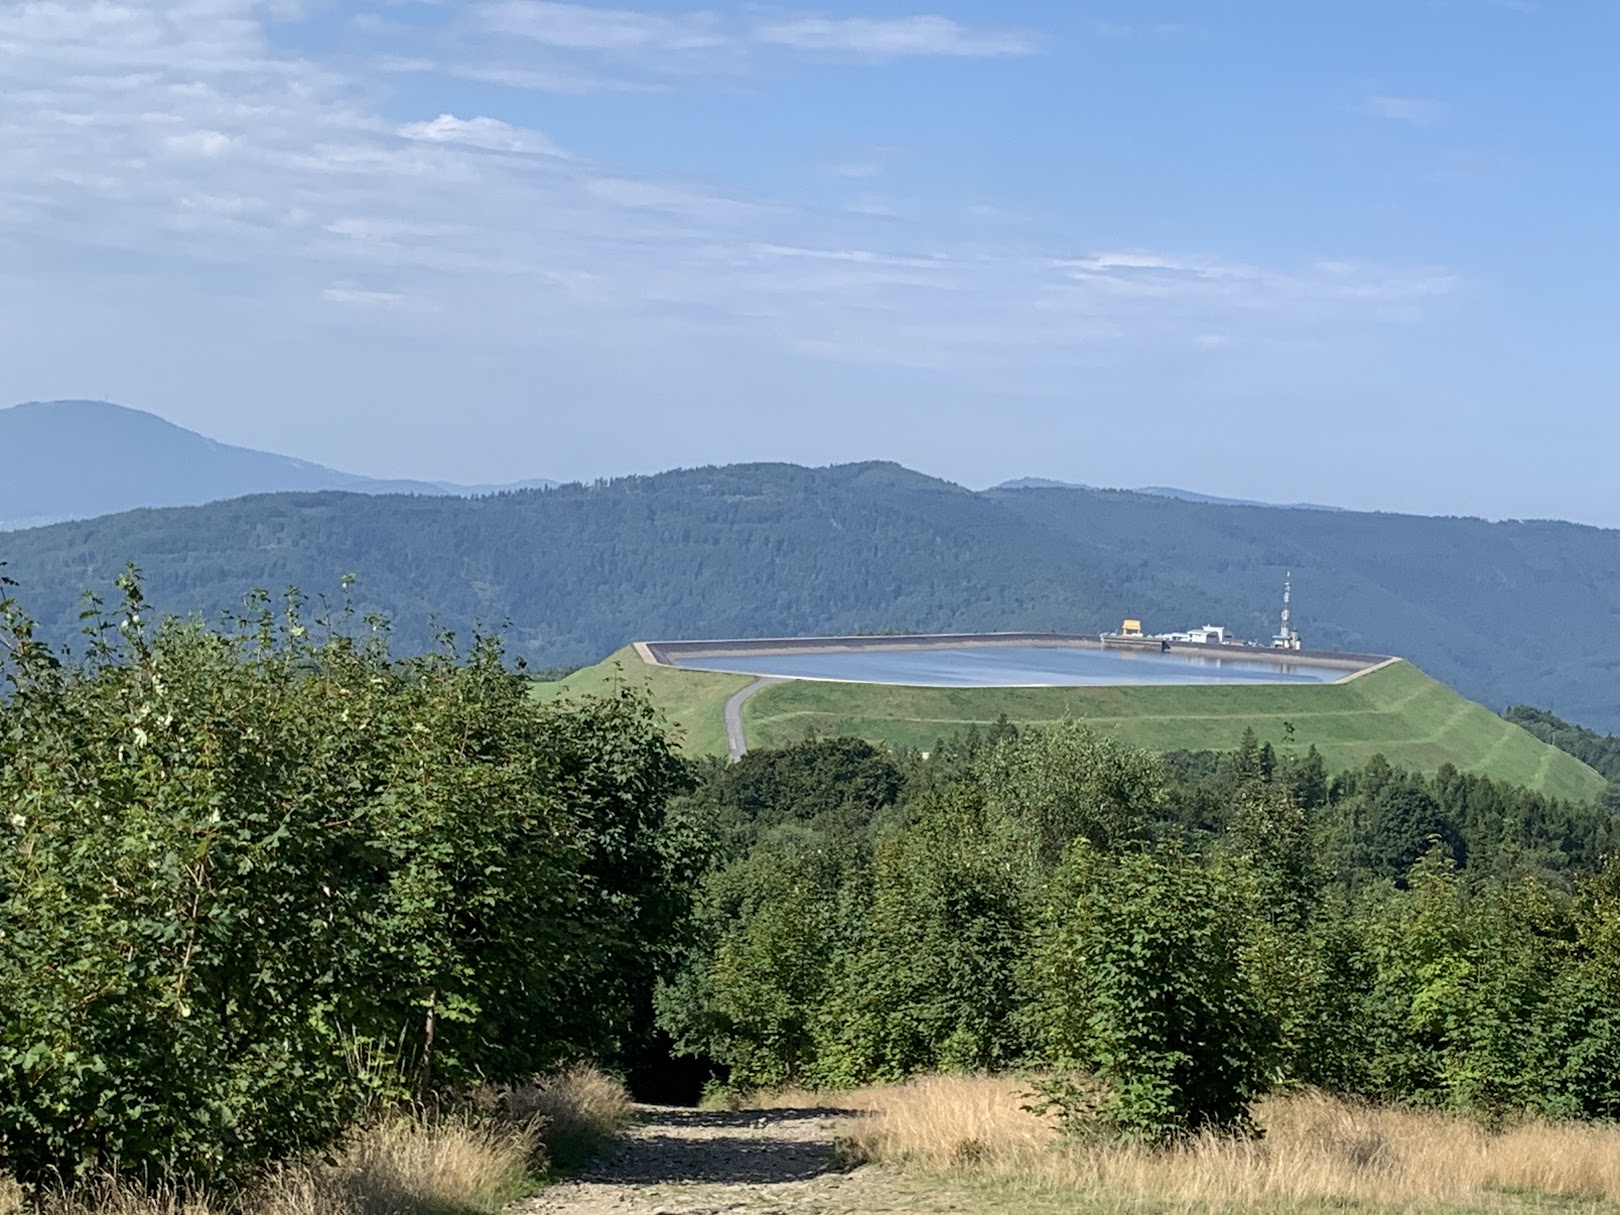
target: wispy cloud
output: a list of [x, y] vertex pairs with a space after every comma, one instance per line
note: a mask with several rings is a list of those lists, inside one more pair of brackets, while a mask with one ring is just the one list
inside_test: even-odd
[[[254, 0], [104, 0], [94, 5], [47, 1], [0, 7], [0, 73], [9, 89], [0, 112], [0, 254], [14, 267], [20, 251], [44, 251], [55, 286], [96, 297], [110, 264], [147, 268], [157, 280], [229, 264], [213, 291], [306, 322], [420, 331], [425, 339], [524, 352], [537, 343], [692, 333], [825, 359], [908, 366], [1017, 365], [1136, 349], [1200, 349], [1200, 335], [1273, 336], [1416, 318], [1461, 285], [1442, 269], [1322, 261], [1279, 267], [1155, 247], [1102, 249], [1076, 256], [1037, 244], [999, 210], [924, 231], [891, 212], [893, 192], [843, 205], [756, 196], [720, 180], [684, 180], [593, 159], [588, 148], [561, 149], [545, 134], [487, 101], [471, 112], [434, 97], [416, 113], [399, 113], [385, 74], [344, 59], [279, 49], [266, 10]], [[941, 20], [696, 14], [661, 16], [557, 4], [506, 3], [480, 11], [529, 39], [594, 55], [706, 54], [741, 45], [817, 56], [1025, 54], [1034, 43]], [[427, 38], [399, 49], [404, 64], [439, 48]]]
[[1034, 37], [1019, 31], [969, 26], [945, 16], [926, 14], [892, 18], [840, 17], [806, 14], [724, 18], [712, 12], [698, 11], [668, 15], [629, 9], [609, 9], [543, 0], [497, 0], [476, 6], [476, 20], [488, 29], [533, 41], [556, 50], [634, 57], [728, 53], [744, 55], [766, 49], [878, 59], [910, 56], [989, 57], [1030, 54], [1038, 49]]
[[488, 28], [561, 49], [619, 53], [651, 50], [674, 51], [698, 51], [722, 46], [731, 40], [713, 14], [699, 12], [670, 17], [632, 10], [602, 8], [541, 0], [505, 0], [478, 5], [476, 11], [479, 20]]
[[766, 22], [753, 29], [753, 36], [761, 43], [804, 51], [849, 54], [876, 58], [922, 55], [988, 57], [1032, 54], [1038, 47], [1032, 36], [1016, 31], [971, 28], [941, 16], [925, 15], [895, 19], [803, 17]]
[[411, 304], [409, 298], [404, 293], [366, 289], [349, 282], [332, 284], [321, 292], [322, 299], [330, 303], [349, 307], [392, 310], [406, 308]]
[[498, 119], [482, 116], [464, 119], [445, 113], [432, 120], [404, 124], [397, 129], [403, 138], [433, 143], [456, 144], [491, 151], [560, 157], [565, 154], [546, 137], [538, 132], [514, 126]]
[[1448, 116], [1449, 108], [1444, 102], [1432, 99], [1387, 95], [1374, 95], [1357, 106], [1358, 111], [1367, 115], [1410, 123], [1415, 125], [1430, 126], [1440, 123]]

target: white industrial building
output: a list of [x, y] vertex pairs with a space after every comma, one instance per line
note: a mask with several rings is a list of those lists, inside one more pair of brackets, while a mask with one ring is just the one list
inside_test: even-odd
[[1227, 630], [1224, 626], [1206, 625], [1201, 628], [1194, 629], [1184, 632], [1171, 633], [1158, 635], [1160, 639], [1176, 643], [1207, 644], [1227, 645]]

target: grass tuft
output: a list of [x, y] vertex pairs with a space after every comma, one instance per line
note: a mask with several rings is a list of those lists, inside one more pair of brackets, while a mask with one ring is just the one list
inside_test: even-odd
[[591, 1066], [581, 1064], [518, 1086], [497, 1090], [494, 1096], [501, 1114], [506, 1121], [535, 1128], [542, 1139], [552, 1167], [568, 1172], [581, 1166], [630, 1122], [634, 1107], [625, 1086]]

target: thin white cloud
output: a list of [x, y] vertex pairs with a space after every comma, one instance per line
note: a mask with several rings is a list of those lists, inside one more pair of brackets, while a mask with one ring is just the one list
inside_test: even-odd
[[165, 137], [163, 144], [168, 151], [182, 155], [210, 158], [221, 156], [229, 150], [234, 142], [232, 137], [216, 130], [197, 130]]
[[[40, 259], [40, 283], [98, 299], [113, 265], [145, 267], [160, 284], [230, 266], [211, 287], [174, 286], [175, 296], [250, 303], [286, 326], [333, 323], [411, 328], [426, 340], [528, 352], [537, 344], [688, 335], [875, 365], [1020, 367], [1110, 358], [1126, 350], [1193, 349], [1199, 335], [1223, 334], [1250, 350], [1257, 338], [1344, 332], [1358, 323], [1415, 321], [1462, 286], [1443, 270], [1350, 263], [1263, 265], [1157, 247], [1121, 246], [1065, 257], [998, 210], [923, 230], [880, 213], [884, 199], [856, 199], [856, 208], [751, 196], [724, 181], [677, 180], [627, 164], [563, 158], [547, 137], [487, 99], [473, 115], [434, 95], [430, 78], [412, 84], [431, 104], [410, 122], [382, 109], [389, 79], [375, 64], [276, 50], [255, 0], [107, 0], [0, 6], [0, 74], [8, 89], [0, 114], [0, 244], [12, 274], [24, 251]], [[967, 54], [964, 26], [844, 22], [805, 27], [773, 51], [847, 55]], [[701, 56], [705, 48], [678, 49], [708, 26], [677, 16], [639, 27], [620, 10], [591, 10], [614, 19], [592, 27], [572, 6], [541, 6], [541, 30], [572, 44]], [[761, 26], [828, 19], [755, 15], [726, 26], [725, 38], [758, 49]], [[445, 49], [428, 35], [396, 49], [412, 71]], [[974, 53], [1013, 53], [1013, 45], [978, 40]]]
[[325, 226], [325, 231], [361, 242], [381, 244], [390, 244], [410, 239], [441, 238], [454, 234], [457, 230], [454, 225], [439, 223], [427, 223], [362, 216], [337, 218]]
[[723, 222], [740, 220], [755, 213], [757, 205], [675, 182], [619, 177], [599, 177], [585, 181], [585, 188], [592, 197], [623, 207], [697, 217]]
[[1017, 31], [970, 28], [944, 16], [922, 15], [894, 19], [802, 17], [766, 22], [756, 27], [752, 34], [761, 43], [804, 51], [845, 54], [877, 58], [912, 56], [1000, 57], [1032, 54], [1038, 47], [1031, 36]]
[[1249, 279], [1258, 276], [1254, 268], [1238, 263], [1179, 257], [1140, 251], [1121, 251], [1117, 252], [1102, 252], [1083, 258], [1069, 260], [1061, 264], [1079, 276], [1094, 274], [1116, 274], [1120, 272], [1161, 272], [1171, 275], [1210, 279]]
[[566, 154], [540, 132], [514, 126], [495, 118], [484, 116], [462, 119], [446, 112], [432, 120], [405, 124], [397, 128], [398, 134], [407, 139], [431, 143], [454, 144], [491, 151], [559, 157]]
[[1445, 103], [1437, 100], [1404, 96], [1376, 95], [1367, 99], [1357, 108], [1362, 114], [1424, 126], [1436, 125], [1447, 117], [1449, 108]]
[[540, 68], [497, 63], [457, 62], [444, 67], [431, 62], [419, 70], [439, 72], [458, 78], [520, 90], [579, 96], [609, 93], [627, 93], [655, 91], [661, 86], [645, 81], [637, 81], [596, 72], [587, 72], [554, 67]]
[[321, 292], [322, 298], [329, 303], [360, 308], [402, 309], [408, 306], [409, 298], [402, 293], [361, 288], [351, 283], [339, 283], [328, 287]]
[[1037, 49], [1034, 38], [1024, 32], [972, 27], [941, 15], [925, 14], [893, 18], [854, 17], [834, 18], [816, 14], [789, 14], [746, 21], [727, 20], [712, 12], [696, 11], [668, 15], [631, 9], [612, 9], [542, 0], [493, 0], [475, 7], [476, 21], [487, 30], [519, 37], [559, 51], [625, 56], [714, 54], [720, 52], [742, 55], [759, 48], [882, 59], [905, 56], [984, 57], [1030, 54]]
[[864, 195], [850, 201], [845, 208], [849, 213], [879, 218], [895, 218], [899, 214], [893, 203], [881, 197], [873, 195]]
[[633, 10], [605, 8], [540, 0], [502, 0], [477, 6], [476, 15], [487, 28], [560, 49], [619, 53], [651, 50], [690, 51], [716, 48], [729, 40], [712, 13], [692, 13], [670, 17]]

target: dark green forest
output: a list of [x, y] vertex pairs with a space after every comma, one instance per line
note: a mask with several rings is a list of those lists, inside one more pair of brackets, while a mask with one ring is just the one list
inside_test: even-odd
[[244, 586], [335, 593], [344, 574], [355, 573], [360, 607], [390, 615], [399, 652], [423, 652], [441, 629], [504, 628], [511, 653], [541, 667], [594, 662], [632, 639], [852, 632], [1023, 629], [1093, 632], [1137, 615], [1156, 631], [1222, 622], [1257, 640], [1274, 633], [1284, 573], [1294, 572], [1295, 621], [1312, 647], [1399, 654], [1470, 697], [1497, 708], [1529, 702], [1599, 730], [1620, 730], [1620, 532], [1554, 522], [1506, 522], [1203, 504], [1115, 491], [1027, 489], [974, 492], [887, 463], [812, 469], [780, 464], [705, 468], [472, 500], [323, 493], [270, 495], [183, 509], [142, 511], [0, 535], [0, 552], [53, 641], [72, 641], [82, 589], [106, 590], [128, 560], [142, 567], [150, 597], [161, 609], [217, 616], [239, 605]]

